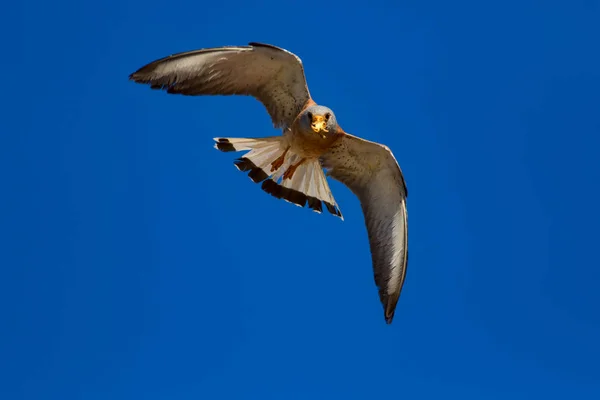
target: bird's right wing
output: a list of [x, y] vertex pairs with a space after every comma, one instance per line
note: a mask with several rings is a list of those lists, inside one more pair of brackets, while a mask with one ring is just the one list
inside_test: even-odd
[[368, 233], [374, 273], [375, 282], [379, 290], [379, 296], [384, 309], [384, 316], [388, 324], [392, 322], [396, 306], [405, 280], [408, 260], [408, 233], [406, 199], [407, 189], [401, 169], [391, 151], [385, 146], [359, 138], [345, 133], [321, 159], [322, 166], [329, 171], [330, 176], [346, 185], [360, 200]]
[[266, 44], [250, 43], [250, 46], [231, 46], [203, 49], [175, 54], [155, 61], [141, 68], [130, 75], [130, 79], [138, 83], [148, 84], [154, 89], [163, 89], [169, 93], [187, 95], [249, 95], [258, 99], [267, 109], [275, 126], [283, 128], [290, 126], [301, 110], [312, 102], [307, 85], [301, 60], [298, 56], [286, 50]]

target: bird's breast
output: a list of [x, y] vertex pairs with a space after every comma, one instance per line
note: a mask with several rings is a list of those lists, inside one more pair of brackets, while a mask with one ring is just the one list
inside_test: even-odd
[[309, 158], [317, 158], [329, 151], [329, 150], [340, 137], [337, 136], [328, 137], [324, 138], [315, 133], [311, 133], [307, 134], [298, 130], [291, 130], [290, 141], [290, 150], [302, 157]]

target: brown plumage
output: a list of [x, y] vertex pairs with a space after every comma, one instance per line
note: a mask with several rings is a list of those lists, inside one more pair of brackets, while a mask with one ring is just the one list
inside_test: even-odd
[[236, 167], [245, 173], [267, 193], [301, 207], [307, 206], [316, 212], [322, 212], [324, 207], [328, 212], [343, 219], [342, 214], [330, 190], [323, 168], [328, 169], [328, 175], [346, 185], [360, 200], [368, 233], [375, 281], [384, 310], [384, 317], [388, 324], [392, 322], [399, 297], [405, 280], [408, 260], [407, 189], [401, 169], [389, 148], [346, 133], [338, 124], [334, 114], [329, 108], [317, 105], [310, 96], [301, 60], [291, 52], [271, 45], [250, 42], [250, 46], [230, 46], [198, 50], [175, 54], [150, 63], [130, 75], [130, 79], [170, 93], [194, 96], [201, 95], [246, 95], [255, 97], [265, 106], [275, 127], [282, 129], [283, 135], [263, 138], [216, 138], [215, 147], [222, 151], [249, 151], [235, 162]]

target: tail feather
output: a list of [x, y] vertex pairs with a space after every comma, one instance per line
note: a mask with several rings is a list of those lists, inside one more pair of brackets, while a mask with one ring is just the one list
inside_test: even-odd
[[263, 169], [268, 175], [271, 170], [271, 164], [282, 152], [278, 143], [274, 142], [269, 144], [254, 148], [244, 156], [244, 158], [250, 159], [257, 167]]
[[235, 165], [237, 169], [243, 172], [249, 172], [248, 175], [254, 183], [258, 183], [268, 178], [268, 176], [262, 169], [258, 167], [248, 159], [244, 158], [239, 158], [234, 161], [234, 165]]
[[234, 151], [241, 151], [264, 148], [270, 145], [278, 145], [277, 137], [268, 137], [260, 139], [242, 138], [214, 138], [215, 142], [216, 142], [214, 146], [217, 149], [225, 152]]
[[[224, 152], [235, 151], [250, 151], [233, 163], [240, 171], [247, 172], [253, 182], [258, 183], [262, 182], [261, 188], [273, 196], [302, 207], [308, 205], [314, 212], [322, 213], [322, 202], [330, 213], [343, 219], [341, 212], [334, 199], [318, 159], [307, 160], [298, 167], [290, 179], [283, 179], [284, 173], [293, 165], [300, 161], [300, 156], [288, 150], [287, 138], [283, 136], [278, 136], [257, 139], [241, 138], [215, 138], [215, 148]], [[273, 167], [272, 163], [283, 155], [283, 164], [277, 168]]]

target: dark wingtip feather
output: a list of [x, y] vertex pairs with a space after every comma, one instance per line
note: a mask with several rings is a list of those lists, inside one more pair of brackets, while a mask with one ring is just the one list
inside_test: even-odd
[[128, 75], [129, 80], [133, 81], [137, 83], [150, 83], [150, 79], [148, 79], [148, 74], [144, 72], [145, 68], [146, 70], [148, 66], [147, 64], [146, 66], [142, 67], [134, 72]]
[[390, 325], [392, 323], [394, 315], [394, 313], [393, 311], [391, 315], [385, 315], [385, 318], [386, 324]]
[[388, 301], [388, 303], [384, 310], [384, 314], [385, 320], [388, 325], [392, 323], [395, 313], [396, 304], [390, 304], [393, 302]]
[[384, 304], [384, 315], [387, 325], [391, 324], [394, 317], [396, 308], [399, 298], [399, 292], [397, 295], [393, 295], [389, 297], [385, 296], [388, 298], [383, 302]]
[[282, 48], [270, 44], [258, 42], [249, 42], [248, 45], [252, 47], [264, 47], [271, 48], [277, 50], [282, 50]]

